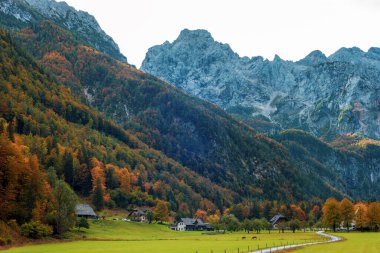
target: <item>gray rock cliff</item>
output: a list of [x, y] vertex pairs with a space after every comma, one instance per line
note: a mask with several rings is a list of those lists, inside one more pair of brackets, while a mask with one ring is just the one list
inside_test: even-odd
[[337, 134], [353, 132], [376, 139], [380, 139], [380, 48], [372, 48], [365, 53], [358, 48], [343, 48], [328, 57], [318, 50], [312, 52], [302, 60], [295, 62], [282, 60], [278, 55], [271, 61], [258, 57], [241, 57], [232, 51], [229, 45], [214, 41], [210, 33], [204, 30], [186, 30], [182, 31], [178, 38], [172, 43], [166, 42], [160, 45], [150, 48], [142, 65], [141, 69], [174, 84], [192, 94], [217, 104], [227, 111], [240, 118], [260, 131], [269, 133], [281, 129], [296, 128], [308, 131], [319, 137], [331, 137]]

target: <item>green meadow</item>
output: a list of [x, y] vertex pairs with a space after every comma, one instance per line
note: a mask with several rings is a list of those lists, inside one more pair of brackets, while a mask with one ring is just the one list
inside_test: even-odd
[[291, 252], [298, 253], [317, 253], [321, 252], [326, 253], [380, 253], [380, 233], [371, 233], [352, 232], [348, 233], [340, 233], [334, 234], [346, 239], [344, 241], [328, 244], [311, 246], [302, 248], [303, 249], [294, 250]]
[[[91, 228], [83, 232], [73, 232], [73, 236], [80, 240], [69, 242], [55, 243], [34, 245], [12, 248], [5, 252], [14, 253], [64, 253], [68, 252], [73, 253], [86, 252], [90, 253], [94, 252], [125, 253], [158, 253], [162, 252], [169, 253], [222, 253], [226, 252], [237, 253], [239, 248], [239, 253], [248, 252], [248, 246], [250, 250], [287, 244], [300, 243], [320, 240], [324, 239], [311, 232], [300, 232], [294, 233], [290, 232], [280, 233], [273, 231], [269, 234], [267, 231], [263, 231], [259, 234], [253, 233], [248, 234], [243, 232], [228, 233], [222, 234], [205, 234], [201, 232], [178, 232], [168, 229], [165, 225], [153, 224], [147, 224], [119, 221], [103, 221], [99, 222], [91, 223]], [[257, 239], [251, 240], [251, 236], [257, 236]], [[87, 238], [82, 240], [83, 235]]]

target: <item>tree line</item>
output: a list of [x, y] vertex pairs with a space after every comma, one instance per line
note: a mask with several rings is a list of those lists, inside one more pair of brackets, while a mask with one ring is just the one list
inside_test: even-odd
[[322, 220], [324, 225], [332, 229], [334, 232], [338, 229], [344, 228], [348, 231], [354, 229], [362, 231], [378, 231], [380, 227], [380, 202], [360, 202], [352, 203], [349, 199], [345, 198], [340, 202], [334, 198], [327, 199], [322, 208], [323, 216]]

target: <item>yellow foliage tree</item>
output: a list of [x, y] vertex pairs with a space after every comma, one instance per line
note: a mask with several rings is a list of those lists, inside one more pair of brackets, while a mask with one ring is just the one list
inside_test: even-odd
[[349, 230], [349, 228], [353, 220], [354, 216], [354, 205], [351, 201], [346, 198], [344, 198], [340, 203], [340, 212], [342, 220], [344, 225], [347, 229], [348, 232]]
[[160, 200], [157, 200], [157, 203], [155, 208], [154, 209], [155, 219], [160, 222], [168, 221], [169, 219], [169, 212], [168, 203], [164, 201]]
[[336, 228], [339, 224], [341, 219], [340, 215], [339, 206], [339, 202], [334, 198], [328, 198], [325, 203], [322, 209], [323, 216], [322, 219], [323, 224], [333, 229], [334, 233], [336, 230]]

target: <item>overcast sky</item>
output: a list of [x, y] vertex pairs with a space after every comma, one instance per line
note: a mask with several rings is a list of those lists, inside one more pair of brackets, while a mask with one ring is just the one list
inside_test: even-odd
[[152, 46], [176, 39], [182, 29], [205, 29], [211, 32], [215, 40], [228, 44], [241, 56], [255, 56], [260, 55], [271, 60], [276, 53], [282, 58], [288, 60], [299, 60], [315, 49], [319, 49], [327, 55], [332, 53], [341, 47], [348, 47], [357, 46], [365, 50], [373, 46], [380, 47], [380, 0], [230, 0], [84, 0], [65, 0], [69, 5], [94, 15], [105, 32], [111, 36], [119, 46], [123, 54], [128, 58], [128, 62], [139, 67], [148, 49]]

